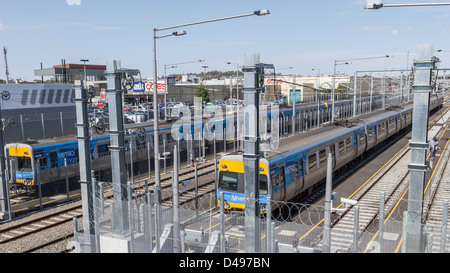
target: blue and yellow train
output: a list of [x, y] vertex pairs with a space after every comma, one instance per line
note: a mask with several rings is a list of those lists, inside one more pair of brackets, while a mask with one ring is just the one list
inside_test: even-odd
[[[366, 115], [360, 122], [350, 127], [334, 125], [323, 127], [297, 136], [282, 140], [276, 152], [268, 154], [259, 160], [260, 182], [259, 180], [260, 195], [259, 199], [262, 210], [265, 206], [268, 195], [274, 201], [289, 201], [296, 197], [307, 196], [326, 178], [328, 153], [332, 155], [332, 161], [333, 171], [337, 171], [387, 139], [411, 126], [413, 109], [412, 104], [408, 104], [403, 109], [393, 110], [385, 110]], [[218, 197], [222, 191], [224, 195], [224, 207], [228, 209], [241, 209], [245, 208], [244, 189], [244, 166], [243, 155], [226, 155], [220, 158], [219, 171]], [[430, 101], [430, 111], [442, 106], [443, 98], [433, 95]]]
[[[23, 142], [19, 143], [10, 143], [5, 146], [5, 154], [8, 159], [7, 165], [9, 170], [14, 169], [9, 180], [17, 185], [28, 187], [36, 187], [39, 181], [41, 185], [64, 181], [67, 176], [71, 180], [76, 180], [79, 175], [78, 161], [79, 163], [78, 143], [74, 138], [63, 137], [59, 138], [48, 139], [43, 143], [38, 142], [32, 143]], [[300, 131], [315, 125], [328, 122], [331, 118], [331, 108], [324, 103], [319, 104], [301, 105], [295, 108], [297, 119], [296, 129]], [[138, 141], [134, 134], [125, 134], [125, 147], [128, 148], [131, 142], [133, 149], [132, 155], [136, 174], [141, 167], [141, 173], [148, 170], [148, 147], [153, 151], [153, 140], [154, 132], [152, 127], [145, 129], [145, 139]], [[109, 136], [91, 137], [90, 148], [92, 169], [98, 172], [108, 173], [111, 167], [109, 146], [110, 140]], [[173, 151], [173, 146], [179, 142], [174, 138], [171, 132], [174, 128], [179, 135], [188, 133], [194, 136], [194, 131], [198, 129], [205, 130], [205, 125], [209, 122], [204, 120], [193, 124], [189, 127], [177, 125], [166, 125], [160, 127], [159, 138], [160, 151]], [[279, 113], [280, 123], [279, 133], [291, 132], [292, 124], [292, 109], [281, 109]], [[353, 109], [353, 100], [336, 101], [336, 112], [339, 112], [340, 117], [350, 117]], [[179, 144], [182, 157], [187, 158], [187, 149], [192, 148], [194, 152], [198, 152], [198, 145], [202, 145], [197, 141], [188, 142], [180, 136]], [[237, 121], [236, 117], [219, 119], [220, 126], [216, 127], [218, 139], [226, 127], [232, 124], [236, 125]], [[358, 106], [368, 107], [370, 98], [357, 99]], [[372, 99], [374, 105], [380, 105], [381, 96], [377, 96]], [[205, 145], [210, 148], [214, 145], [212, 140], [206, 140]], [[224, 150], [223, 143], [218, 142], [218, 151]], [[269, 177], [269, 169], [266, 169], [267, 182], [272, 181]], [[190, 128], [191, 132], [183, 132], [186, 128]], [[226, 146], [233, 145], [231, 139]], [[270, 116], [266, 121], [270, 123]], [[12, 159], [14, 167], [10, 164]], [[65, 183], [59, 183], [64, 187]], [[101, 178], [107, 180], [106, 176]], [[268, 167], [270, 163], [265, 163]]]

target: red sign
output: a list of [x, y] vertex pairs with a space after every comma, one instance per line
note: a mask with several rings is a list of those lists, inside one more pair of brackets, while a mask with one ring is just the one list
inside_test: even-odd
[[[146, 82], [145, 85], [145, 91], [152, 91], [154, 90], [154, 86], [152, 85], [155, 85], [151, 82]], [[161, 83], [158, 83], [157, 86], [157, 90], [160, 91], [164, 91], [165, 89], [165, 84]]]
[[266, 80], [266, 84], [272, 85], [274, 84], [276, 85], [280, 85], [284, 82], [282, 81], [284, 80], [280, 79], [267, 78]]

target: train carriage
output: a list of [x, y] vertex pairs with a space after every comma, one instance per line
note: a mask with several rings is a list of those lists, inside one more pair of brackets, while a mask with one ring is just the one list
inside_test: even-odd
[[[403, 130], [411, 127], [412, 119], [412, 104], [408, 104], [404, 109], [396, 110], [386, 110], [369, 115], [358, 124], [350, 127], [331, 125], [300, 135], [281, 141], [278, 150], [274, 153], [270, 153], [260, 160], [267, 164], [269, 171], [268, 181], [260, 182], [266, 191], [266, 185], [268, 185], [267, 192], [261, 192], [260, 201], [264, 208], [266, 199], [270, 196], [273, 201], [287, 201], [300, 196], [310, 194], [326, 178], [328, 154], [332, 154], [332, 164], [333, 172], [340, 169], [374, 147]], [[218, 194], [224, 192], [226, 208], [243, 209], [243, 203], [237, 203], [236, 199], [244, 199], [244, 182], [243, 175], [236, 177], [233, 173], [238, 171], [233, 166], [239, 166], [239, 171], [244, 169], [243, 155], [226, 155], [221, 158], [219, 165], [226, 165], [227, 168], [219, 168], [219, 177]], [[234, 176], [238, 179], [233, 181], [234, 186], [232, 190], [224, 186], [223, 177]], [[441, 97], [432, 97], [430, 107], [430, 111], [440, 106], [443, 101]]]
[[[45, 140], [49, 144], [29, 143], [12, 143], [5, 145], [5, 155], [10, 159], [7, 163], [8, 170], [14, 170], [10, 176], [10, 181], [28, 187], [36, 187], [38, 179], [42, 185], [65, 180], [66, 174], [72, 180], [76, 180], [79, 173], [79, 168], [77, 164], [79, 160], [78, 149], [78, 142], [73, 138], [65, 137]], [[198, 141], [193, 141], [191, 136], [187, 142], [187, 134], [192, 136], [199, 130], [209, 130], [212, 135], [215, 131], [217, 139], [223, 139], [223, 131], [231, 129], [231, 125], [238, 123], [236, 116], [221, 118], [217, 116], [212, 124], [204, 125], [210, 121], [204, 120], [188, 124], [181, 125], [173, 124], [160, 127], [159, 139], [160, 151], [167, 151], [172, 152], [174, 145], [179, 144], [182, 157], [188, 158], [188, 149], [192, 149], [194, 153], [198, 151], [198, 146], [204, 144]], [[142, 131], [144, 138], [140, 137], [135, 133], [125, 135], [125, 149], [129, 150], [130, 142], [133, 148], [132, 158], [137, 167], [142, 167], [140, 171], [148, 171], [148, 161], [153, 162], [153, 158], [148, 158], [149, 149], [154, 151], [153, 128]], [[90, 138], [90, 153], [93, 169], [98, 173], [109, 173], [110, 165], [109, 136]], [[304, 152], [297, 159], [297, 165], [289, 163], [287, 167], [290, 171], [296, 168], [299, 174], [295, 180], [292, 175], [287, 181], [279, 178], [279, 182], [289, 185], [295, 181], [295, 186], [291, 186], [294, 191], [294, 195], [311, 186], [311, 182], [305, 176], [313, 172], [308, 169], [309, 164], [313, 165], [314, 161], [309, 162], [308, 153]], [[353, 138], [347, 137], [341, 142], [336, 142], [333, 148], [328, 147], [327, 149], [334, 152], [338, 158], [335, 162], [336, 167], [340, 168], [343, 162], [350, 159], [351, 155], [350, 151], [355, 144]], [[314, 115], [307, 115], [308, 111], [317, 110], [317, 104], [311, 105], [300, 105], [294, 109], [298, 118], [296, 129], [300, 131], [310, 127]], [[326, 103], [322, 103], [318, 105], [321, 112], [320, 121], [324, 123], [331, 120], [331, 106]], [[280, 136], [283, 131], [292, 132], [292, 120], [285, 122], [286, 127], [278, 126]], [[272, 113], [268, 111], [266, 122], [268, 132], [272, 131]], [[343, 108], [351, 111], [353, 100], [337, 101], [336, 103], [348, 106]], [[385, 138], [387, 133], [386, 129], [382, 132], [377, 130], [377, 144]], [[267, 184], [271, 181], [270, 165], [267, 165]], [[316, 167], [321, 166], [320, 154], [316, 154]], [[283, 111], [292, 117], [292, 109], [282, 109], [279, 113]], [[206, 149], [214, 144], [205, 137]], [[224, 142], [217, 142], [219, 152], [223, 148]], [[283, 195], [292, 196], [291, 188]], [[178, 133], [175, 138], [171, 133], [174, 129]], [[412, 122], [412, 116], [407, 117], [407, 122]], [[280, 167], [273, 171], [279, 175]], [[442, 103], [442, 99], [439, 103], [434, 103], [435, 107]], [[322, 128], [318, 128], [315, 132], [321, 132]], [[66, 159], [68, 167], [63, 166]], [[129, 153], [125, 159], [129, 161]], [[281, 172], [286, 171], [281, 167]], [[11, 166], [11, 158], [14, 163]], [[346, 115], [351, 116], [349, 111]]]

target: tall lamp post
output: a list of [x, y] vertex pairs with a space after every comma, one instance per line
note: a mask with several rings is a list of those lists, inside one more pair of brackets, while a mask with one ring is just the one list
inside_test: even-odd
[[[157, 32], [172, 29], [188, 26], [208, 23], [239, 18], [251, 16], [261, 16], [270, 14], [269, 10], [263, 9], [251, 13], [233, 16], [220, 18], [201, 21], [178, 25], [161, 28], [153, 28], [153, 64], [154, 80], [156, 83], [157, 75], [156, 40], [162, 38], [172, 36], [181, 36], [187, 33], [184, 31], [177, 31], [170, 34], [162, 35], [157, 37]], [[158, 190], [160, 190], [161, 184], [160, 175], [159, 152], [159, 122], [156, 117], [154, 120], [154, 142], [155, 150], [154, 148], [155, 162], [155, 184]], [[154, 88], [154, 105], [156, 105], [157, 97], [157, 88]], [[155, 200], [155, 201], [160, 203], [160, 200]]]
[[[336, 67], [337, 65], [350, 64], [351, 61], [355, 61], [372, 59], [383, 58], [388, 58], [391, 56], [389, 55], [384, 55], [380, 56], [376, 56], [370, 57], [358, 58], [342, 60], [335, 60], [334, 63], [333, 81], [332, 90], [332, 123], [334, 120], [335, 110], [335, 102], [334, 98], [335, 86], [335, 81]], [[356, 115], [356, 88], [355, 88], [354, 88], [353, 109], [353, 117], [357, 116]], [[355, 84], [354, 86], [356, 87], [356, 73], [355, 76]]]
[[81, 59], [80, 61], [84, 63], [84, 79], [85, 87], [87, 86], [87, 82], [86, 84], [87, 79], [86, 66], [86, 62], [90, 62], [89, 61], [88, 59]]
[[167, 68], [175, 68], [179, 65], [194, 63], [199, 62], [203, 62], [206, 60], [196, 60], [198, 61], [182, 62], [183, 63], [168, 64], [164, 65], [164, 76], [165, 86], [164, 90], [165, 92], [164, 96], [165, 96], [164, 100], [165, 106], [165, 123], [167, 120], [167, 85], [167, 81], [166, 72]]
[[[236, 64], [236, 98], [238, 104], [239, 98], [239, 63], [227, 62], [227, 64]], [[232, 97], [232, 90], [230, 87], [230, 100]], [[232, 77], [230, 77], [230, 82], [232, 82]], [[231, 83], [230, 85], [232, 85]]]
[[[414, 63], [414, 83], [413, 87], [414, 97], [414, 101], [412, 123], [412, 134], [410, 142], [411, 152], [411, 161], [407, 168], [410, 170], [410, 178], [408, 198], [408, 208], [406, 220], [405, 245], [406, 252], [423, 252], [425, 248], [425, 241], [423, 237], [423, 227], [422, 223], [423, 205], [423, 186], [425, 182], [425, 173], [430, 164], [426, 161], [427, 149], [434, 143], [427, 140], [428, 136], [428, 132], [427, 128], [429, 113], [429, 100], [432, 89], [432, 85], [431, 81], [432, 71], [436, 69], [436, 64], [439, 60], [433, 56], [433, 48], [431, 44], [418, 45], [417, 52], [418, 57]], [[426, 3], [404, 4], [390, 4], [386, 5], [382, 4], [366, 3], [365, 9], [378, 9], [384, 7], [430, 6], [435, 6], [450, 5], [450, 3]]]
[[369, 3], [369, 1], [367, 1], [365, 7], [363, 8], [368, 9], [379, 9], [385, 7], [408, 7], [427, 6], [439, 6], [450, 5], [450, 3], [416, 3], [396, 4], [388, 4], [378, 3], [380, 4], [373, 3]]

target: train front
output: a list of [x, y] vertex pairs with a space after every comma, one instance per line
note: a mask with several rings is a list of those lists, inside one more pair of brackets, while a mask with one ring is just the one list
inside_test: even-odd
[[[25, 186], [34, 186], [35, 179], [34, 178], [34, 169], [33, 150], [31, 146], [27, 144], [20, 144], [13, 143], [5, 145], [5, 150], [6, 158], [9, 158], [9, 162], [5, 162], [8, 167], [8, 170], [15, 170], [11, 176], [11, 183], [23, 184]], [[10, 164], [12, 160], [13, 164]]]
[[[242, 155], [228, 155], [222, 157], [219, 164], [218, 198], [220, 198], [220, 193], [224, 191], [224, 208], [229, 210], [234, 209], [241, 210], [245, 208], [244, 178], [244, 163]], [[269, 183], [268, 178], [268, 161], [265, 159], [260, 159], [259, 167], [259, 198], [261, 213], [265, 213], [266, 202], [269, 195], [268, 186]]]

